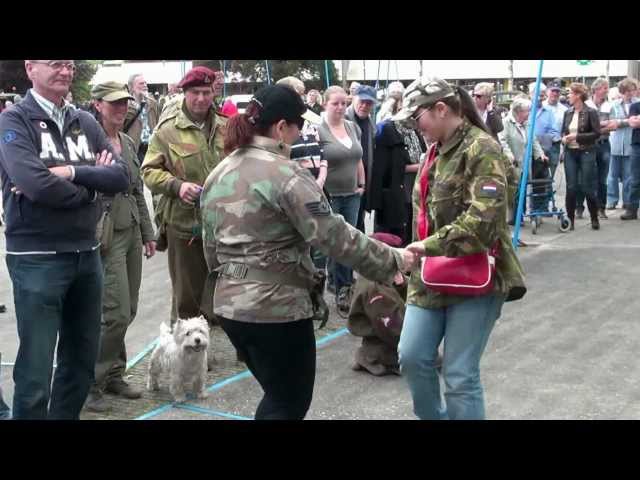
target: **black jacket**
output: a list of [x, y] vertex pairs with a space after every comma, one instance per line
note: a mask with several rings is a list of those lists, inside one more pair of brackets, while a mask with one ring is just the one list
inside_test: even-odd
[[[371, 208], [376, 211], [376, 223], [386, 229], [393, 229], [404, 228], [410, 219], [406, 218], [406, 210], [404, 206], [406, 202], [405, 166], [410, 164], [409, 154], [402, 135], [398, 132], [393, 122], [388, 121], [383, 123], [380, 134], [376, 138], [376, 147], [374, 151], [373, 170], [371, 185]], [[421, 136], [418, 135], [423, 152], [427, 149]]]
[[[129, 168], [114, 152], [102, 128], [88, 112], [73, 109], [66, 114], [62, 135], [57, 125], [39, 105], [30, 91], [21, 102], [0, 115], [0, 177], [2, 184], [6, 226], [6, 248], [8, 253], [57, 253], [87, 251], [97, 247], [96, 228], [102, 209], [96, 192], [112, 194], [126, 191], [129, 185]], [[49, 167], [71, 165], [75, 168], [75, 179], [71, 181], [56, 176], [49, 171]], [[116, 161], [113, 165], [105, 167], [95, 167], [95, 154], [106, 149], [112, 153]], [[14, 187], [22, 193], [16, 194], [10, 190]]]
[[486, 124], [489, 130], [491, 135], [498, 141], [498, 133], [502, 131], [504, 128], [500, 111], [496, 110], [497, 109], [493, 109], [487, 112], [487, 117]]
[[[600, 123], [598, 111], [586, 105], [583, 108], [579, 113], [578, 124], [578, 132], [576, 138], [576, 142], [578, 143], [581, 150], [587, 149], [594, 146], [600, 135]], [[575, 112], [574, 107], [570, 107], [564, 114], [563, 120], [562, 131], [563, 136], [569, 134], [569, 128]]]

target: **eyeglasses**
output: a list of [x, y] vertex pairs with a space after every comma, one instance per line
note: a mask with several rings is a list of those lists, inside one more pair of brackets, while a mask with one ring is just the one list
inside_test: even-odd
[[429, 110], [430, 110], [431, 107], [427, 107], [429, 108], [425, 108], [417, 115], [415, 115], [415, 112], [411, 117], [413, 120], [417, 122], [420, 118], [422, 116]]
[[65, 68], [74, 74], [76, 67], [74, 63], [69, 63], [56, 60], [50, 60], [48, 61], [31, 61], [31, 63], [42, 64], [46, 65], [58, 72], [62, 71]]
[[481, 98], [485, 96], [481, 94], [479, 94], [473, 93], [472, 96], [472, 97], [477, 98]]

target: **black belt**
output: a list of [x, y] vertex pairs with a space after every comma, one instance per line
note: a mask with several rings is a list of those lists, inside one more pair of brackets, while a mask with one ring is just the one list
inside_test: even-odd
[[247, 280], [275, 284], [283, 284], [299, 288], [310, 290], [313, 286], [313, 282], [299, 276], [294, 272], [287, 273], [270, 271], [247, 265], [247, 264], [229, 262], [220, 266], [216, 271], [222, 275], [237, 280]]

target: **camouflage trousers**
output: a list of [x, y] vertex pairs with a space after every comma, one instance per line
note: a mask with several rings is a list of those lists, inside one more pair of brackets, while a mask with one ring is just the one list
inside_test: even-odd
[[99, 350], [95, 368], [95, 377], [96, 385], [100, 388], [104, 388], [108, 382], [116, 381], [122, 378], [126, 368], [127, 357], [125, 345], [125, 337], [128, 327], [136, 316], [137, 310], [142, 271], [142, 240], [139, 226], [135, 225], [127, 229], [115, 231], [112, 246], [102, 258], [104, 273], [104, 283], [101, 330]]
[[208, 274], [208, 269], [204, 255], [202, 238], [196, 238], [192, 240], [181, 238], [171, 226], [167, 226], [168, 258], [169, 271], [172, 285], [172, 305], [170, 317], [172, 326], [178, 318], [188, 318], [199, 316], [202, 312], [203, 294]]

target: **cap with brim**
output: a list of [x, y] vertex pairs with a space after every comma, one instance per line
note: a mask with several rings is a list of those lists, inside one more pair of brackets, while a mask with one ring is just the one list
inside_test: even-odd
[[355, 94], [360, 100], [369, 101], [374, 103], [378, 103], [376, 96], [376, 92], [374, 88], [370, 86], [365, 85], [361, 85], [356, 88]]
[[95, 85], [91, 91], [92, 98], [109, 102], [114, 102], [123, 99], [129, 99], [134, 100], [134, 98], [128, 91], [126, 85], [121, 83], [111, 81]]
[[403, 96], [403, 105], [400, 111], [390, 119], [393, 121], [404, 121], [410, 118], [416, 112], [418, 108], [425, 106], [431, 106], [441, 99], [456, 95], [453, 87], [443, 80], [436, 78], [422, 80], [419, 79], [413, 82], [407, 87]]
[[284, 85], [265, 86], [255, 94], [251, 101], [256, 103], [260, 107], [257, 114], [252, 118], [256, 122], [266, 126], [283, 119], [289, 122], [297, 122], [308, 117], [314, 122], [316, 119], [308, 115], [308, 110], [301, 98], [292, 88]]

